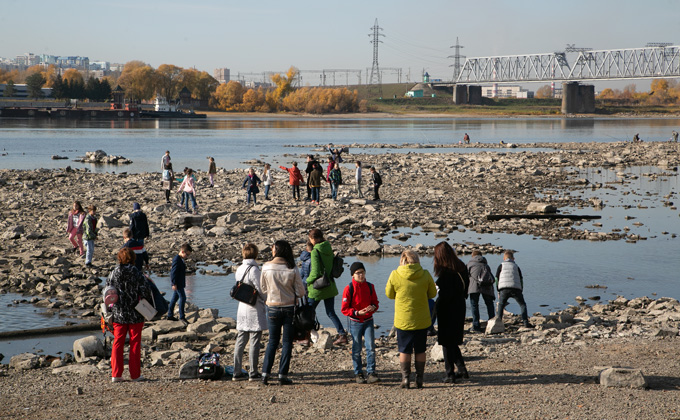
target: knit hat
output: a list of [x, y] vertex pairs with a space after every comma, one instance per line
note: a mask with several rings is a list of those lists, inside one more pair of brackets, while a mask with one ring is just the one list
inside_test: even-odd
[[352, 276], [353, 276], [356, 271], [360, 269], [363, 269], [365, 272], [365, 268], [363, 264], [363, 263], [356, 261], [358, 262], [354, 262], [350, 267], [350, 272]]
[[135, 202], [133, 204], [133, 210], [140, 210], [141, 208], [139, 203]]

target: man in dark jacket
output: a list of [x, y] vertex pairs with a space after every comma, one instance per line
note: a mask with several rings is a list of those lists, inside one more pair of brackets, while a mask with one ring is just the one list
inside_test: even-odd
[[145, 239], [149, 236], [149, 229], [147, 217], [141, 210], [139, 203], [135, 202], [133, 205], [133, 212], [129, 215], [130, 221], [129, 227], [132, 233], [132, 238], [139, 241], [143, 244]]
[[186, 282], [186, 265], [184, 260], [192, 253], [192, 248], [187, 242], [181, 245], [179, 253], [173, 258], [170, 277], [173, 293], [168, 309], [167, 319], [174, 321], [178, 320], [173, 316], [175, 304], [179, 301], [179, 320], [186, 323], [184, 308], [186, 299], [186, 295], [184, 290]]
[[314, 163], [318, 164], [318, 161], [314, 159], [313, 155], [308, 155], [307, 158], [307, 166], [305, 170], [305, 172], [307, 175], [306, 185], [307, 195], [307, 200], [310, 201], [311, 199], [311, 188], [309, 184], [309, 177], [314, 168]]
[[479, 298], [481, 294], [487, 309], [488, 319], [491, 319], [495, 317], [494, 305], [495, 295], [493, 288], [494, 282], [494, 277], [487, 261], [480, 251], [476, 250], [471, 253], [471, 258], [467, 265], [470, 280], [469, 293], [473, 322], [472, 332], [484, 332], [480, 325]]

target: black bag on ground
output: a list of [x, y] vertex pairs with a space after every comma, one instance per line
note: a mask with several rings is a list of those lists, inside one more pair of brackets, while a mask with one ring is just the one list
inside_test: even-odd
[[200, 379], [209, 380], [218, 380], [223, 376], [224, 372], [224, 368], [220, 364], [219, 360], [220, 358], [219, 354], [215, 352], [209, 353], [204, 353], [199, 357], [199, 361], [197, 373], [197, 377]]

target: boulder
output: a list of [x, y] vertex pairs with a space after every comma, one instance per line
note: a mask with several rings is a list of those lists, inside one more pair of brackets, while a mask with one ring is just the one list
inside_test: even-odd
[[198, 337], [197, 333], [192, 331], [188, 331], [186, 332], [179, 332], [161, 335], [157, 336], [157, 343], [171, 343], [175, 341], [195, 341]]
[[364, 241], [359, 245], [357, 247], [357, 251], [361, 254], [370, 254], [379, 252], [383, 247], [374, 239], [370, 239], [365, 241]]
[[430, 352], [429, 359], [433, 361], [438, 362], [444, 361], [444, 351], [443, 346], [439, 344], [435, 344], [431, 349]]
[[531, 213], [556, 213], [557, 209], [555, 206], [544, 203], [532, 202], [527, 206], [527, 211]]
[[487, 323], [487, 324], [485, 332], [487, 334], [498, 334], [504, 332], [504, 324], [502, 320], [503, 319], [495, 318], [491, 318]]
[[101, 340], [95, 336], [88, 336], [74, 341], [73, 346], [73, 352], [76, 361], [80, 363], [91, 357], [104, 357], [105, 353], [103, 344]]
[[106, 216], [102, 215], [99, 220], [97, 226], [100, 227], [113, 228], [117, 228], [126, 226], [124, 223], [119, 220], [109, 216]]
[[325, 331], [323, 331], [319, 333], [318, 338], [315, 344], [314, 343], [314, 347], [319, 349], [324, 350], [332, 348], [332, 345], [333, 341], [329, 333]]
[[187, 332], [206, 333], [212, 332], [212, 328], [218, 323], [212, 318], [207, 319], [201, 318], [194, 323], [189, 324], [187, 328]]
[[216, 223], [217, 226], [225, 227], [230, 225], [231, 224], [238, 222], [239, 218], [237, 214], [235, 213], [230, 213], [228, 214], [217, 218]]
[[608, 387], [639, 388], [646, 388], [648, 384], [640, 369], [626, 368], [613, 367], [603, 370], [600, 374], [599, 379], [601, 384]]
[[198, 364], [198, 360], [194, 359], [186, 362], [180, 367], [179, 372], [179, 379], [197, 379]]
[[205, 318], [214, 319], [218, 318], [219, 310], [220, 309], [212, 308], [206, 308], [199, 311], [199, 318]]
[[40, 364], [40, 360], [38, 355], [31, 353], [24, 353], [12, 357], [9, 363], [9, 367], [19, 370], [25, 370], [38, 368]]
[[74, 364], [70, 365], [64, 366], [52, 369], [52, 374], [61, 374], [65, 373], [74, 374], [85, 375], [96, 374], [100, 373], [98, 368], [92, 365]]
[[176, 217], [175, 222], [177, 226], [188, 228], [194, 226], [202, 226], [204, 219], [203, 215], [181, 214]]

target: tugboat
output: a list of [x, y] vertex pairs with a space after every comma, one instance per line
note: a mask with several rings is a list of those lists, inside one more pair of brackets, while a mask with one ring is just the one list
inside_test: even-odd
[[180, 93], [180, 98], [179, 103], [169, 103], [166, 98], [160, 95], [156, 95], [154, 102], [154, 111], [141, 111], [141, 118], [206, 118], [206, 114], [196, 114], [193, 109], [185, 110], [180, 109], [183, 105], [183, 99], [186, 99], [188, 103], [191, 103], [191, 94], [185, 86]]

